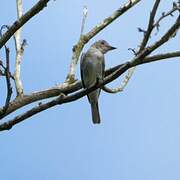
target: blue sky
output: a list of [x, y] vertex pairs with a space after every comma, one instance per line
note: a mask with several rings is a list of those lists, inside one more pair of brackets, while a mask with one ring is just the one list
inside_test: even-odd
[[[96, 126], [92, 125], [90, 108], [86, 97], [72, 103], [50, 109], [32, 117], [8, 131], [0, 132], [0, 145], [1, 149], [0, 158], [0, 169], [1, 179], [6, 180], [14, 179], [23, 180], [41, 179], [46, 180], [75, 180], [96, 180], [100, 179], [125, 180], [159, 180], [180, 179], [180, 141], [180, 110], [180, 91], [179, 72], [180, 63], [179, 58], [143, 65], [138, 67], [127, 87], [122, 93], [113, 95], [102, 93], [99, 101], [102, 123]], [[43, 11], [24, 26], [23, 31], [23, 38], [27, 39], [28, 44], [25, 50], [22, 65], [22, 77], [24, 88], [26, 94], [53, 86], [58, 83], [63, 82], [66, 76], [71, 58], [73, 46], [79, 37], [83, 6], [87, 5], [89, 12], [85, 27], [86, 33], [99, 22], [109, 15], [126, 1], [115, 0], [101, 1], [79, 0], [73, 1], [60, 1], [56, 0], [49, 3]], [[100, 33], [87, 44], [85, 50], [95, 41], [99, 39], [105, 39], [114, 46], [119, 47], [116, 51], [109, 53], [106, 57], [106, 64], [107, 68], [125, 61], [132, 57], [132, 53], [126, 50], [130, 47], [135, 49], [140, 43], [142, 35], [137, 31], [137, 27], [146, 27], [148, 16], [154, 0], [143, 1]], [[12, 24], [16, 17], [15, 1], [10, 3], [5, 0], [1, 0], [1, 14], [0, 24]], [[168, 44], [162, 47], [156, 53], [180, 49], [179, 40], [179, 33], [176, 38], [171, 40]], [[172, 0], [161, 3], [159, 14], [170, 7]], [[161, 28], [163, 33], [174, 19], [170, 18], [163, 22]], [[25, 12], [37, 1], [33, 0], [29, 2], [24, 0], [24, 6]], [[115, 86], [119, 84], [119, 79], [108, 86]], [[4, 85], [1, 79], [1, 90], [5, 93]], [[152, 37], [151, 42], [158, 38], [161, 34]], [[11, 55], [12, 65], [14, 62], [13, 49]], [[76, 74], [79, 79], [79, 66]], [[18, 115], [26, 109], [17, 112]], [[4, 103], [2, 97], [0, 103]], [[10, 42], [10, 47], [14, 44]]]

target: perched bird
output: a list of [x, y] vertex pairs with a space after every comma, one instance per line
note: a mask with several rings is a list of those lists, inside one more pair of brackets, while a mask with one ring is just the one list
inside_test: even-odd
[[[91, 45], [91, 46], [86, 53], [82, 53], [81, 57], [80, 68], [81, 72], [81, 76], [82, 84], [84, 88], [89, 88], [95, 85], [96, 84], [98, 79], [103, 81], [105, 68], [104, 54], [111, 50], [115, 49], [117, 48], [113, 47], [110, 45], [104, 40], [100, 40]], [[100, 93], [100, 89], [101, 88], [97, 89], [87, 95], [88, 97], [89, 102], [91, 105], [92, 116], [92, 120], [94, 124], [100, 123], [100, 117], [98, 104], [98, 100]]]

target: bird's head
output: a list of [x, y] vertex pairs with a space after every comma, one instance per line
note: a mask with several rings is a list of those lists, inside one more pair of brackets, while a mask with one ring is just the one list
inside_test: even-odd
[[109, 43], [104, 40], [98, 40], [100, 41], [96, 41], [91, 47], [95, 48], [102, 52], [104, 54], [111, 50], [117, 49], [116, 48], [110, 45], [109, 44]]

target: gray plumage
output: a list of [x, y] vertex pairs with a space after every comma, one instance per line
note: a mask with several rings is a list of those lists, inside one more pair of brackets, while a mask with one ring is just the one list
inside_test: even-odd
[[[104, 54], [111, 50], [116, 49], [116, 48], [111, 46], [104, 40], [99, 40], [92, 45], [87, 52], [82, 54], [81, 58], [80, 67], [81, 73], [81, 77], [82, 83], [84, 88], [89, 88], [95, 85], [98, 79], [102, 80], [104, 77], [105, 63], [104, 58]], [[99, 111], [98, 100], [100, 93], [100, 89], [97, 89], [87, 95], [88, 97], [89, 103], [91, 104], [92, 118], [94, 124], [99, 123], [100, 123], [100, 115]]]

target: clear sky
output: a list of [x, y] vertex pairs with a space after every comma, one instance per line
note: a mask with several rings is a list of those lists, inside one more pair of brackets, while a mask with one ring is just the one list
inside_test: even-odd
[[[127, 87], [122, 93], [112, 95], [102, 92], [99, 103], [102, 122], [100, 125], [92, 125], [90, 107], [85, 97], [75, 102], [50, 109], [37, 115], [14, 127], [9, 131], [0, 132], [0, 176], [2, 180], [81, 180], [168, 180], [180, 180], [180, 83], [179, 79], [180, 75], [180, 58], [143, 65], [138, 67]], [[23, 31], [23, 36], [28, 42], [22, 62], [22, 78], [26, 94], [62, 83], [66, 76], [71, 58], [73, 46], [79, 37], [83, 6], [87, 5], [89, 12], [85, 27], [85, 33], [123, 4], [126, 1], [112, 0], [103, 1], [81, 0], [72, 1], [56, 0], [49, 3], [43, 11], [24, 26]], [[116, 51], [109, 53], [106, 57], [106, 68], [127, 61], [133, 54], [126, 49], [131, 48], [137, 48], [143, 35], [137, 31], [137, 27], [145, 28], [150, 10], [154, 1], [150, 0], [140, 3], [100, 33], [87, 44], [86, 49], [95, 41], [99, 39], [104, 39], [114, 46], [119, 47]], [[11, 2], [1, 0], [0, 25], [13, 23], [16, 18], [15, 0]], [[180, 49], [179, 38], [180, 34], [157, 52], [166, 52]], [[159, 14], [171, 7], [172, 0], [161, 2]], [[168, 28], [173, 19], [171, 17], [159, 28], [164, 32]], [[37, 1], [33, 0], [29, 1], [24, 1], [24, 10], [26, 11]], [[120, 79], [109, 85], [113, 87], [119, 84]], [[4, 94], [4, 85], [1, 80], [0, 88]], [[15, 61], [12, 50], [11, 57], [12, 65]], [[160, 36], [152, 37], [151, 42]], [[1, 105], [3, 102], [3, 96], [1, 92]], [[79, 67], [76, 75], [79, 79]], [[16, 113], [21, 114], [25, 109]]]

